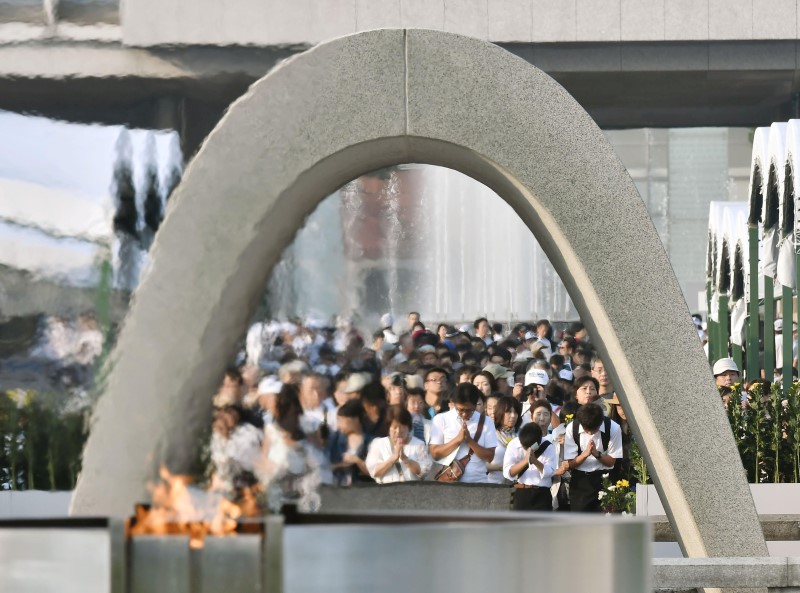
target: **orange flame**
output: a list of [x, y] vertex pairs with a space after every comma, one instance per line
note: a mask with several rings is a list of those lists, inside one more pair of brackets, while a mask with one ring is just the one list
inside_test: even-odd
[[214, 508], [207, 509], [194, 500], [188, 487], [192, 482], [191, 477], [171, 474], [163, 465], [160, 470], [161, 481], [149, 487], [152, 498], [152, 505], [150, 509], [142, 505], [137, 505], [135, 519], [130, 525], [128, 532], [130, 536], [145, 535], [189, 535], [191, 549], [198, 549], [203, 547], [204, 538], [208, 535], [217, 536], [236, 536], [239, 518], [259, 516], [260, 512], [255, 494], [251, 488], [244, 488], [241, 505], [222, 497]]

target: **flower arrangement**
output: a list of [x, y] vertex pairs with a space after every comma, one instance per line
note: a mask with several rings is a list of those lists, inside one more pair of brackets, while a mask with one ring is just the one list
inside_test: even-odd
[[56, 394], [42, 394], [32, 391], [13, 390], [0, 393], [0, 490], [24, 490], [29, 489], [52, 490], [68, 490], [74, 488], [81, 463], [81, 454], [87, 434], [89, 409], [71, 409], [63, 405]]
[[726, 406], [727, 413], [744, 468], [751, 483], [771, 483], [800, 482], [800, 382], [795, 382], [790, 385], [785, 397], [780, 383], [773, 383], [767, 391], [762, 383], [755, 383], [747, 392], [738, 384], [732, 386]]
[[609, 472], [603, 475], [602, 488], [598, 494], [602, 510], [607, 514], [616, 513], [620, 513], [624, 515], [635, 514], [636, 495], [627, 479], [620, 479], [612, 483]]

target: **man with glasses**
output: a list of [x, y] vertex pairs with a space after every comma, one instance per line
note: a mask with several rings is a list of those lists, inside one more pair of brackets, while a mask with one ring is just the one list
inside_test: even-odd
[[425, 393], [425, 406], [424, 411], [426, 419], [431, 419], [441, 412], [446, 412], [448, 408], [447, 406], [448, 376], [446, 370], [440, 367], [433, 367], [426, 372], [424, 385]]
[[564, 365], [572, 370], [572, 357], [577, 343], [575, 338], [567, 336], [560, 343], [558, 349], [558, 353], [563, 356], [565, 360]]
[[490, 418], [477, 412], [476, 407], [481, 393], [472, 383], [462, 383], [457, 386], [452, 399], [454, 406], [450, 411], [438, 415], [433, 418], [429, 448], [432, 456], [438, 463], [447, 466], [454, 460], [460, 460], [464, 463], [463, 474], [459, 481], [466, 483], [487, 483], [487, 463], [492, 461], [497, 443], [497, 437], [494, 425]]

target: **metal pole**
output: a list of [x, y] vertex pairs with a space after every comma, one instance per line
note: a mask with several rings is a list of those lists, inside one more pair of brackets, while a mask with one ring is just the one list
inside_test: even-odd
[[716, 360], [715, 353], [716, 335], [715, 335], [713, 323], [710, 315], [711, 311], [711, 280], [709, 277], [706, 284], [707, 314], [706, 312], [706, 335], [708, 343], [708, 357], [710, 362], [712, 363]]
[[[747, 379], [751, 380], [760, 377], [759, 352], [759, 308], [758, 285], [758, 226], [748, 226], [749, 261], [749, 291], [748, 314], [746, 333]], [[797, 262], [800, 266], [800, 258]]]
[[718, 324], [718, 345], [717, 358], [724, 358], [729, 356], [729, 339], [730, 335], [729, 328], [729, 295], [719, 295], [719, 301]]
[[782, 295], [782, 318], [783, 322], [782, 339], [783, 394], [786, 397], [792, 381], [792, 363], [793, 359], [792, 350], [792, 329], [793, 307], [793, 296], [791, 287], [783, 286]]
[[731, 351], [732, 357], [736, 364], [739, 369], [743, 369], [743, 350], [741, 345], [735, 344], [731, 344]]
[[775, 360], [774, 324], [775, 318], [774, 283], [773, 278], [768, 276], [764, 276], [764, 363], [763, 367], [766, 379], [772, 381], [774, 377]]

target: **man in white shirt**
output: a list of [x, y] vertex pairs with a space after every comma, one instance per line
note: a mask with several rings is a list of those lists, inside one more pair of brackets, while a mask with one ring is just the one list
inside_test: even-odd
[[328, 379], [322, 375], [311, 373], [303, 377], [300, 385], [299, 396], [300, 402], [303, 409], [303, 414], [300, 419], [301, 427], [306, 434], [314, 433], [322, 426], [327, 426], [326, 430], [336, 430], [336, 405], [327, 395], [327, 387]]
[[488, 321], [484, 316], [475, 320], [473, 324], [473, 328], [475, 333], [475, 336], [480, 338], [488, 345], [492, 343], [493, 339], [491, 333], [491, 328]]
[[604, 418], [603, 411], [599, 406], [586, 404], [580, 407], [576, 413], [575, 418], [566, 428], [564, 447], [564, 459], [572, 473], [570, 483], [570, 507], [572, 511], [585, 512], [597, 512], [601, 510], [598, 495], [602, 487], [602, 475], [608, 473], [614, 467], [616, 460], [623, 457], [621, 430], [618, 424], [608, 418]]
[[497, 443], [496, 431], [491, 419], [484, 416], [480, 434], [477, 434], [482, 415], [475, 410], [480, 397], [480, 391], [470, 383], [462, 383], [457, 386], [452, 399], [454, 406], [451, 410], [433, 417], [429, 449], [434, 460], [447, 467], [453, 460], [465, 460], [463, 474], [459, 481], [466, 483], [487, 483], [487, 464], [492, 461]]
[[532, 404], [538, 400], [545, 397], [544, 392], [549, 380], [547, 372], [541, 369], [531, 368], [526, 372], [524, 383], [523, 394], [527, 395], [527, 401], [522, 404], [521, 425], [525, 425], [531, 422], [530, 411]]
[[503, 465], [503, 475], [511, 481], [515, 481], [512, 508], [516, 510], [552, 511], [552, 497], [550, 489], [557, 464], [556, 447], [549, 441], [543, 439], [541, 427], [534, 423], [529, 423], [522, 427], [518, 436], [509, 443], [504, 456]]

